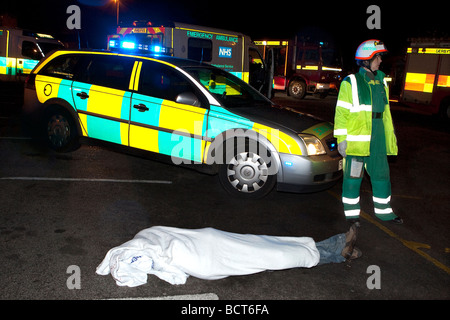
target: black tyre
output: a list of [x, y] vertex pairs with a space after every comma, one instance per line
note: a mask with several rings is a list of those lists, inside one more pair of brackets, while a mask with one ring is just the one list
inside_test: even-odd
[[48, 146], [52, 149], [58, 152], [66, 152], [74, 150], [79, 147], [78, 137], [78, 133], [72, 116], [68, 112], [61, 108], [53, 108], [47, 112], [44, 122], [45, 135], [47, 142]]
[[299, 99], [303, 99], [305, 97], [306, 93], [306, 84], [304, 81], [300, 80], [292, 80], [289, 85], [289, 95]]

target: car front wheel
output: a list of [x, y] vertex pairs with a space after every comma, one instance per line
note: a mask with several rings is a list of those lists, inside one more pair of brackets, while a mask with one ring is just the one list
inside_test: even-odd
[[226, 164], [221, 166], [219, 173], [219, 178], [222, 185], [229, 194], [242, 198], [256, 199], [260, 198], [268, 194], [274, 187], [276, 180], [276, 175], [269, 175], [269, 170], [268, 165], [262, 157], [255, 153], [246, 151], [237, 154]]

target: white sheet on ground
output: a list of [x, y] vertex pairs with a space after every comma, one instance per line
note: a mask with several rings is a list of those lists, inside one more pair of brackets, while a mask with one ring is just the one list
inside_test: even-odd
[[182, 229], [170, 227], [156, 226], [141, 231], [131, 240], [108, 251], [103, 261], [97, 268], [96, 273], [102, 275], [111, 274], [117, 285], [133, 287], [147, 283], [147, 274], [152, 274], [172, 284], [184, 284], [190, 275], [198, 278], [210, 280], [219, 279], [235, 275], [246, 275], [268, 270], [277, 270], [301, 267], [314, 267], [319, 261], [319, 253], [312, 238], [306, 237], [286, 237], [231, 233], [211, 228], [197, 229]]

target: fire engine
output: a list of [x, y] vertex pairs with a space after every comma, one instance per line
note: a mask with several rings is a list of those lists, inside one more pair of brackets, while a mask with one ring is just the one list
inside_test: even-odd
[[326, 97], [329, 92], [338, 90], [340, 82], [343, 78], [342, 69], [342, 60], [334, 49], [325, 42], [313, 42], [301, 41], [296, 37], [292, 40], [268, 40], [254, 41], [258, 46], [262, 47], [264, 57], [267, 51], [272, 49], [274, 57], [274, 89], [277, 90], [287, 91], [288, 95], [301, 99], [303, 99], [307, 93], [312, 94], [317, 94], [322, 98]]
[[131, 27], [117, 27], [116, 34], [108, 36], [107, 48], [111, 51], [141, 54], [148, 54], [167, 55], [204, 62], [225, 70], [233, 74], [248, 83], [261, 92], [267, 95], [271, 92], [272, 80], [270, 76], [269, 68], [264, 61], [257, 47], [248, 36], [237, 32], [194, 25], [176, 22], [172, 22], [164, 25], [157, 25], [147, 21], [135, 21]]
[[16, 28], [0, 27], [0, 81], [23, 81], [25, 78], [43, 57], [48, 53], [54, 50], [64, 48], [63, 44], [50, 35]]
[[410, 47], [407, 50], [404, 82], [400, 98], [400, 102], [413, 108], [432, 114], [438, 114], [448, 120], [450, 119], [450, 40], [416, 39], [411, 39]]

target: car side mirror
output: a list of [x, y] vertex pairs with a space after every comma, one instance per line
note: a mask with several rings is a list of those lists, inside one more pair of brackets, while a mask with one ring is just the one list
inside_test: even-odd
[[178, 94], [178, 96], [176, 98], [176, 102], [182, 104], [190, 105], [198, 107], [200, 107], [201, 104], [199, 100], [195, 94], [191, 92], [185, 92]]

